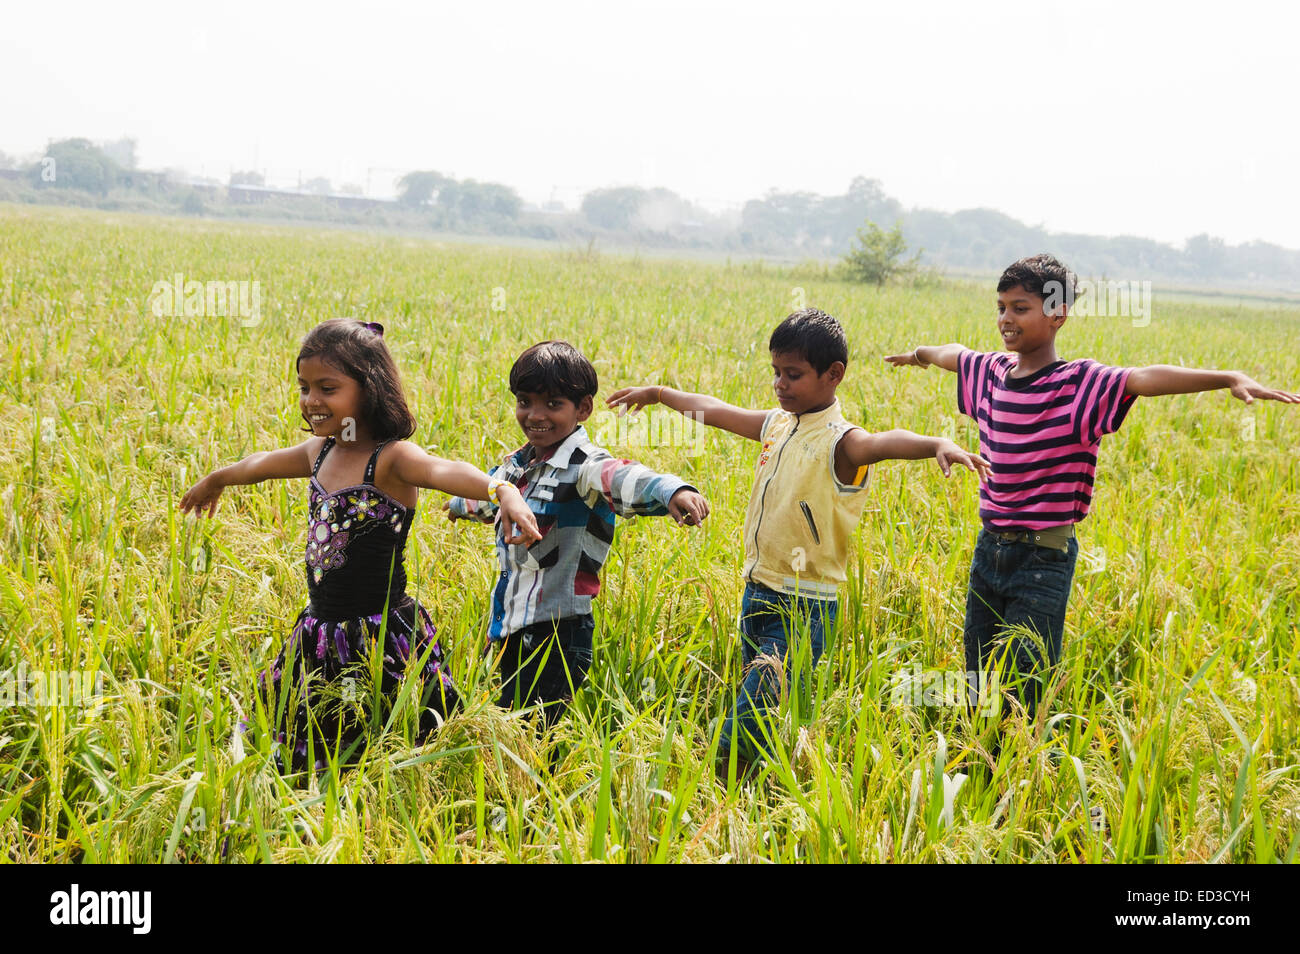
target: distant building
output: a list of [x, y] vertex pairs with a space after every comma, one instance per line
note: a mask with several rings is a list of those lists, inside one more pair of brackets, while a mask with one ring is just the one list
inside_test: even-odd
[[130, 189], [164, 192], [170, 191], [174, 184], [165, 172], [158, 172], [139, 170], [125, 170], [119, 174], [118, 185]]
[[253, 205], [273, 201], [296, 203], [315, 203], [324, 202], [337, 208], [355, 210], [390, 207], [396, 203], [395, 199], [369, 197], [340, 193], [321, 194], [299, 190], [282, 189], [266, 186], [239, 184], [227, 186], [227, 199], [233, 204]]

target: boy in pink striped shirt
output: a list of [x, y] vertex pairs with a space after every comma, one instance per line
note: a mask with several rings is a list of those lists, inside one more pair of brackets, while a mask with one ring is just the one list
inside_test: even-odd
[[1012, 685], [1031, 718], [1061, 651], [1065, 612], [1078, 549], [1072, 528], [1089, 513], [1100, 438], [1117, 430], [1137, 398], [1226, 388], [1248, 405], [1258, 398], [1300, 404], [1300, 395], [1267, 388], [1240, 372], [1190, 369], [1164, 365], [1135, 368], [1108, 367], [1090, 359], [1060, 360], [1055, 349], [1055, 335], [1065, 322], [1076, 292], [1076, 276], [1054, 257], [1042, 254], [1019, 260], [1006, 269], [997, 284], [998, 329], [1007, 352], [977, 353], [957, 344], [923, 347], [884, 359], [895, 366], [933, 364], [958, 374], [958, 408], [978, 423], [982, 455], [992, 464], [992, 477], [980, 487], [980, 531], [971, 567], [964, 632], [966, 666], [974, 706], [997, 642], [1012, 627], [1027, 627], [1038, 639], [1020, 629], [1007, 642], [1005, 668], [1014, 679]]

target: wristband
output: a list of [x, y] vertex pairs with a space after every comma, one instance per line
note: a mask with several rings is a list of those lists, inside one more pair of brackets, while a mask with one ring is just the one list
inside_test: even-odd
[[500, 506], [498, 491], [501, 486], [507, 482], [497, 478], [489, 478], [488, 491], [488, 500], [496, 505]]
[[924, 368], [930, 366], [930, 362], [926, 361], [919, 356], [919, 347], [914, 349], [913, 354], [914, 359], [919, 367]]

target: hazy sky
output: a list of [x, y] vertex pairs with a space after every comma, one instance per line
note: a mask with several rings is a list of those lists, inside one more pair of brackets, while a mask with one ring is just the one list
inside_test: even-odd
[[986, 206], [1055, 230], [1148, 236], [1175, 243], [1204, 230], [1235, 242], [1259, 238], [1300, 249], [1298, 92], [1300, 7], [1277, 3], [821, 3], [508, 3], [450, 4], [225, 2], [204, 7], [167, 3], [5, 3], [0, 18], [0, 151], [38, 154], [51, 137], [136, 138], [142, 167], [180, 166], [225, 180], [232, 169], [261, 168], [275, 183], [319, 176], [387, 191], [393, 175], [418, 167], [509, 184], [530, 201], [560, 198], [572, 205], [591, 187], [660, 184], [715, 208], [781, 189], [841, 194], [856, 174], [875, 178], [906, 205], [949, 210]]

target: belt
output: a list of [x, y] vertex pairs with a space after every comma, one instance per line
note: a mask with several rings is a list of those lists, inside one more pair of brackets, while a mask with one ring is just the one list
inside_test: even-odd
[[1010, 543], [1026, 543], [1067, 552], [1069, 540], [1074, 537], [1074, 525], [1066, 525], [1030, 531], [1000, 531], [991, 529], [987, 531], [1003, 542]]

